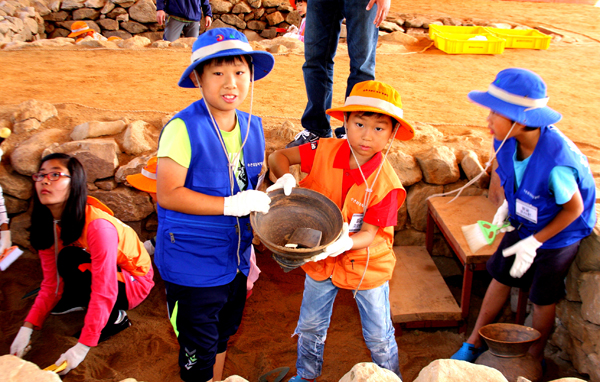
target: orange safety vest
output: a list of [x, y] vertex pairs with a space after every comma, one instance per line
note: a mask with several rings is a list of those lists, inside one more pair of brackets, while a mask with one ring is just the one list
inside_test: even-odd
[[[139, 238], [136, 232], [129, 226], [114, 217], [114, 213], [109, 208], [96, 198], [88, 196], [86, 208], [86, 222], [81, 237], [71, 245], [83, 248], [84, 250], [88, 251], [87, 232], [90, 223], [96, 219], [104, 219], [110, 222], [117, 229], [118, 240], [117, 265], [134, 276], [143, 276], [147, 274], [152, 265], [150, 257]], [[123, 276], [120, 271], [118, 274], [118, 280], [124, 282]], [[59, 247], [59, 251], [63, 248], [61, 241]]]
[[[394, 231], [393, 227], [379, 227], [374, 240], [368, 248], [357, 250], [350, 250], [339, 256], [305, 264], [302, 267], [311, 278], [320, 281], [331, 278], [334, 285], [340, 288], [365, 290], [376, 288], [391, 279], [396, 260], [393, 250]], [[363, 202], [366, 190], [366, 184], [354, 184], [349, 190], [342, 206], [342, 187], [344, 170], [333, 166], [336, 154], [342, 145], [346, 144], [347, 140], [334, 139], [320, 139], [311, 172], [300, 182], [300, 186], [320, 192], [328, 197], [340, 207], [345, 222], [350, 222], [354, 214], [364, 214]], [[375, 183], [376, 170], [366, 180], [373, 190], [368, 207], [378, 204], [394, 189], [400, 189], [397, 195], [399, 208], [406, 197], [406, 192], [394, 170], [386, 159]]]

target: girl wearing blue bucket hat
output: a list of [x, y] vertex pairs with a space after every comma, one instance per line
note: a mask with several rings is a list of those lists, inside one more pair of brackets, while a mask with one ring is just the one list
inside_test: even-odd
[[[273, 69], [274, 59], [270, 53], [253, 50], [243, 34], [232, 28], [216, 28], [203, 33], [193, 45], [191, 63], [184, 72], [179, 82], [180, 87], [199, 89], [202, 98], [174, 116], [164, 128], [159, 141], [157, 175], [157, 189], [159, 226], [156, 239], [155, 262], [166, 286], [169, 317], [178, 337], [180, 376], [185, 381], [221, 380], [228, 340], [237, 330], [241, 322], [246, 298], [247, 277], [250, 267], [252, 232], [249, 220], [250, 211], [268, 213], [270, 198], [263, 192], [257, 191], [264, 159], [265, 143], [261, 119], [252, 115], [252, 90], [254, 81], [262, 78]], [[250, 114], [236, 110], [251, 91]]]
[[485, 349], [478, 330], [493, 321], [508, 298], [511, 286], [529, 290], [529, 298], [533, 304], [533, 328], [538, 330], [542, 336], [529, 348], [529, 353], [543, 364], [543, 351], [554, 323], [556, 302], [565, 296], [564, 278], [576, 254], [581, 240], [590, 234], [595, 224], [595, 186], [587, 159], [573, 143], [553, 125], [561, 119], [561, 115], [547, 106], [546, 83], [536, 74], [526, 69], [510, 68], [500, 72], [486, 92], [474, 91], [468, 94], [469, 99], [489, 109], [488, 126], [494, 136], [494, 146], [498, 163], [497, 173], [505, 194], [505, 200], [494, 216], [493, 224], [502, 225], [507, 219], [514, 229], [506, 233], [496, 252], [487, 263], [487, 268], [493, 279], [487, 291], [472, 334], [452, 358], [473, 362]]

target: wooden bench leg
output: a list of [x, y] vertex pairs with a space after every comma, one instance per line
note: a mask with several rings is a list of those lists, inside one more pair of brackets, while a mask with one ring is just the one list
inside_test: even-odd
[[518, 299], [516, 317], [516, 324], [523, 325], [525, 321], [526, 317], [526, 310], [528, 299], [528, 291], [523, 291], [523, 289], [519, 288], [519, 292]]
[[430, 211], [428, 210], [427, 216], [426, 233], [426, 249], [430, 255], [434, 255], [433, 254], [434, 230], [435, 226], [435, 222]]

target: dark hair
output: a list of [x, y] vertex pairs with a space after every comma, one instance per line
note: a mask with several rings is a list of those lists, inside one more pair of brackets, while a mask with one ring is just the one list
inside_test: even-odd
[[[376, 112], [368, 111], [354, 111], [359, 117], [362, 116], [366, 116], [368, 117], [373, 116], [377, 117], [381, 116], [388, 117], [391, 119], [393, 127], [393, 128], [397, 127], [395, 126], [400, 123], [398, 120], [386, 114]], [[346, 120], [348, 120], [352, 112], [344, 112], [345, 116], [346, 116]]]
[[[85, 223], [85, 211], [87, 200], [87, 176], [82, 164], [78, 159], [69, 155], [61, 153], [55, 153], [45, 156], [40, 163], [40, 168], [46, 162], [53, 159], [58, 160], [67, 168], [71, 176], [69, 197], [68, 198], [60, 220], [61, 230], [60, 239], [65, 246], [73, 243], [81, 237]], [[54, 219], [48, 207], [41, 204], [34, 185], [33, 204], [33, 208], [31, 217], [30, 240], [31, 245], [37, 250], [46, 249], [50, 248], [54, 243], [53, 221]]]
[[234, 64], [240, 61], [244, 62], [249, 66], [251, 74], [252, 74], [253, 67], [252, 63], [252, 59], [250, 55], [237, 55], [233, 56], [228, 56], [218, 57], [208, 60], [197, 65], [194, 69], [199, 76], [203, 75], [204, 67], [211, 64], [219, 65], [224, 64]]

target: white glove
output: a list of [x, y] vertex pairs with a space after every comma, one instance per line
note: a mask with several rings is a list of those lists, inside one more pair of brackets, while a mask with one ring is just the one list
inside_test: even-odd
[[510, 270], [510, 275], [515, 278], [521, 278], [527, 271], [533, 262], [536, 255], [536, 250], [544, 244], [540, 242], [532, 235], [525, 239], [521, 240], [515, 244], [503, 250], [502, 254], [505, 257], [516, 255], [514, 262]]
[[335, 257], [351, 249], [354, 243], [352, 239], [349, 235], [349, 230], [348, 223], [345, 222], [343, 225], [342, 231], [339, 238], [333, 243], [327, 246], [323, 252], [310, 258], [309, 261], [319, 261], [329, 257]]
[[297, 26], [292, 24], [292, 25], [289, 26], [287, 30], [288, 33], [298, 34], [298, 28]]
[[70, 371], [78, 366], [85, 358], [90, 349], [90, 347], [78, 342], [77, 344], [62, 354], [59, 358], [55, 363], [56, 366], [60, 366], [64, 361], [67, 361], [67, 365], [66, 369], [59, 373], [59, 375], [66, 375]]
[[17, 335], [13, 341], [10, 348], [10, 354], [22, 358], [26, 354], [27, 350], [33, 330], [34, 329], [22, 326], [19, 330]]
[[4, 251], [12, 246], [11, 235], [11, 231], [9, 230], [2, 230], [4, 231], [0, 231], [0, 253], [1, 255]]
[[235, 216], [239, 217], [248, 215], [253, 211], [265, 213], [268, 213], [271, 200], [266, 193], [255, 190], [247, 190], [228, 197], [224, 197], [224, 215], [231, 216]]
[[[502, 227], [508, 217], [508, 212], [509, 212], [507, 200], [505, 199], [502, 204], [498, 209], [495, 214], [493, 219], [492, 224], [499, 227]], [[501, 229], [497, 232], [510, 232], [514, 230], [514, 227], [510, 226]]]
[[267, 188], [266, 193], [283, 188], [285, 196], [289, 196], [291, 194], [292, 188], [296, 187], [296, 180], [294, 176], [290, 173], [286, 173], [278, 179], [274, 184]]

